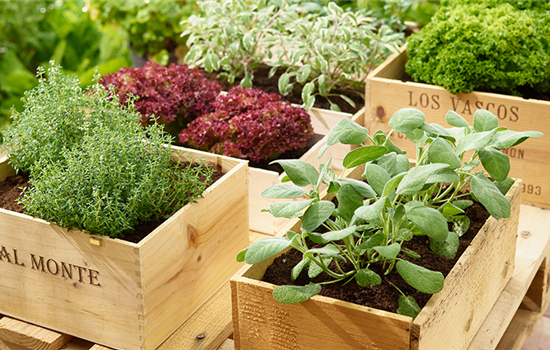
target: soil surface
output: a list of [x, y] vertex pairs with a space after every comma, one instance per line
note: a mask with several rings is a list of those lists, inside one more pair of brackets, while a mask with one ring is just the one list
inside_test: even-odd
[[[398, 299], [401, 295], [391, 283], [395, 285], [408, 296], [413, 296], [420, 307], [424, 307], [431, 295], [419, 292], [407, 284], [401, 277], [394, 268], [389, 275], [384, 276], [380, 266], [375, 267], [371, 265], [371, 269], [382, 276], [382, 284], [372, 287], [361, 287], [353, 280], [344, 286], [344, 282], [323, 285], [321, 295], [392, 312], [396, 312], [398, 305]], [[400, 252], [399, 257], [434, 271], [439, 271], [446, 277], [455, 264], [474, 238], [489, 216], [489, 212], [480, 204], [475, 201], [473, 205], [465, 211], [471, 222], [470, 228], [460, 239], [460, 245], [454, 258], [444, 258], [433, 253], [429, 247], [429, 239], [425, 236], [416, 236], [408, 242], [404, 242], [403, 246], [419, 254], [422, 258], [414, 259]], [[323, 273], [312, 280], [308, 279], [306, 267], [295, 281], [291, 281], [291, 269], [302, 259], [302, 254], [296, 250], [292, 249], [288, 253], [276, 258], [274, 262], [267, 270], [262, 280], [278, 285], [307, 285], [310, 281], [318, 283], [332, 280], [329, 276]], [[334, 261], [328, 268], [337, 271]], [[313, 249], [314, 245], [310, 240], [309, 247]], [[351, 270], [351, 265], [347, 271]]]
[[[284, 72], [284, 68], [279, 68], [276, 73], [272, 78], [268, 78], [271, 67], [264, 65], [259, 65], [254, 71], [253, 88], [257, 88], [269, 93], [275, 93], [279, 94], [278, 85], [279, 78]], [[342, 112], [354, 114], [364, 106], [364, 98], [360, 95], [356, 93], [344, 92], [333, 90], [334, 93], [339, 93], [352, 99], [357, 104], [355, 108], [339, 97], [331, 97], [331, 101], [339, 106]], [[230, 84], [224, 79], [217, 79], [217, 72], [209, 73], [201, 69], [201, 73], [208, 79], [212, 81], [217, 81], [221, 86], [223, 91], [228, 91], [231, 87], [240, 85], [240, 79], [236, 79], [235, 84]], [[292, 92], [285, 96], [282, 96], [282, 100], [288, 101], [295, 104], [303, 104], [301, 97], [302, 85], [296, 83]], [[330, 104], [324, 97], [316, 96], [316, 100], [314, 107], [326, 109], [330, 109]], [[364, 95], [364, 88], [356, 91]]]
[[[22, 188], [29, 187], [29, 175], [23, 172], [22, 174], [11, 176], [0, 182], [0, 208], [10, 210], [19, 213], [25, 213], [25, 209], [23, 205], [17, 202], [22, 193]], [[158, 220], [160, 221], [139, 222], [134, 231], [124, 234], [123, 240], [135, 243], [139, 242], [150, 233], [159, 226], [166, 220]], [[224, 175], [219, 166], [215, 165], [211, 165], [217, 170], [213, 174], [210, 183], [211, 184], [218, 180]], [[182, 162], [180, 166], [186, 166], [186, 162]], [[205, 178], [201, 178], [200, 181], [205, 181]], [[177, 211], [180, 208], [176, 208]]]

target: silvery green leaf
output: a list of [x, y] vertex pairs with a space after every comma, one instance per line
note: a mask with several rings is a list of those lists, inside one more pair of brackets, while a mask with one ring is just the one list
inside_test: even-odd
[[302, 188], [292, 184], [277, 184], [268, 188], [261, 193], [261, 196], [265, 198], [297, 198], [302, 196], [305, 194], [305, 190]]
[[397, 313], [399, 314], [412, 317], [414, 319], [420, 313], [421, 309], [415, 300], [414, 297], [401, 295], [398, 300], [399, 308], [398, 306]]
[[355, 233], [357, 226], [354, 225], [347, 228], [340, 230], [334, 231], [330, 231], [322, 234], [313, 232], [309, 234], [310, 239], [317, 244], [324, 244], [328, 243], [332, 241], [338, 241], [343, 239]]
[[465, 152], [473, 150], [477, 150], [482, 148], [488, 145], [495, 134], [496, 130], [491, 131], [479, 132], [469, 134], [465, 136], [462, 140], [458, 142], [455, 153], [459, 155]]
[[453, 224], [453, 232], [459, 237], [460, 237], [465, 234], [468, 230], [470, 226], [470, 221], [468, 217], [464, 215], [460, 215], [462, 216], [456, 216], [452, 218]]
[[348, 184], [352, 186], [360, 195], [367, 198], [371, 198], [376, 196], [377, 195], [375, 191], [366, 183], [365, 182], [349, 178], [343, 178], [339, 180], [342, 184]]
[[319, 248], [314, 248], [310, 249], [304, 253], [303, 258], [306, 259], [304, 258], [314, 257], [315, 255], [316, 254], [320, 256], [326, 257], [331, 256], [336, 256], [340, 254], [340, 250], [335, 246], [332, 244]]
[[362, 287], [364, 287], [381, 284], [381, 277], [373, 271], [367, 268], [359, 270], [355, 275], [355, 278], [358, 284]]
[[449, 168], [444, 168], [434, 172], [434, 174], [430, 175], [426, 181], [426, 184], [441, 183], [454, 183], [459, 181], [459, 175], [453, 170]]
[[302, 210], [309, 206], [313, 201], [313, 199], [304, 201], [282, 202], [270, 203], [270, 207], [268, 211], [275, 217], [294, 218], [302, 216], [301, 210]]
[[469, 200], [456, 200], [452, 202], [454, 206], [455, 206], [463, 210], [464, 210], [472, 205], [473, 205], [473, 201]]
[[245, 261], [245, 257], [246, 253], [248, 250], [248, 248], [246, 248], [242, 250], [237, 254], [236, 259], [237, 262], [243, 262]]
[[377, 159], [375, 163], [383, 168], [392, 176], [396, 175], [396, 169], [397, 155], [394, 151], [390, 153], [386, 154]]
[[424, 233], [429, 236], [429, 237], [438, 241], [442, 241], [447, 238], [448, 230], [447, 222], [444, 216], [437, 210], [429, 207], [419, 206], [410, 210], [407, 214], [407, 218]]
[[347, 144], [352, 145], [358, 145], [364, 143], [368, 138], [368, 131], [367, 129], [352, 121], [349, 119], [345, 118], [340, 120], [339, 120], [337, 124], [330, 130], [327, 136], [327, 145], [331, 146], [337, 143]]
[[273, 294], [274, 299], [284, 304], [289, 304], [300, 303], [309, 299], [313, 296], [319, 294], [322, 289], [321, 285], [313, 284], [309, 284], [305, 286], [278, 286], [274, 289]]
[[499, 181], [504, 181], [508, 176], [510, 169], [510, 163], [508, 155], [505, 154], [493, 148], [482, 148], [478, 150], [479, 158], [484, 168], [494, 180]]
[[402, 180], [397, 188], [396, 193], [400, 195], [411, 195], [416, 193], [420, 191], [425, 185], [427, 180], [433, 173], [449, 166], [446, 164], [434, 163], [436, 164], [430, 164], [418, 166], [411, 168], [406, 174]]
[[[321, 273], [323, 272], [323, 270], [321, 266], [317, 265], [317, 263], [313, 262], [309, 265], [308, 274], [308, 278], [312, 279], [316, 277]], [[325, 265], [326, 266], [327, 266], [331, 263], [333, 259], [332, 257], [327, 257], [329, 258], [321, 258], [321, 259]]]
[[353, 216], [356, 209], [363, 205], [363, 199], [361, 195], [354, 189], [352, 185], [348, 184], [343, 184], [340, 188], [337, 195], [339, 205], [338, 210], [339, 214], [345, 221], [350, 222]]
[[376, 246], [372, 248], [377, 251], [383, 257], [388, 259], [392, 259], [396, 258], [399, 253], [401, 249], [401, 245], [398, 243], [394, 243], [388, 246]]
[[401, 260], [396, 263], [396, 269], [405, 281], [414, 288], [422, 293], [433, 294], [437, 293], [442, 290], [444, 283], [444, 278], [442, 273], [429, 270], [425, 268], [406, 261]]
[[397, 174], [408, 171], [410, 166], [409, 161], [409, 160], [406, 155], [401, 154], [397, 154], [396, 159], [396, 163], [395, 174]]
[[487, 110], [479, 109], [474, 112], [473, 124], [475, 132], [489, 131], [498, 128], [498, 118], [492, 113]]
[[248, 249], [245, 254], [245, 259], [246, 263], [251, 264], [258, 263], [281, 252], [286, 248], [290, 246], [291, 241], [281, 237], [270, 237], [258, 241], [252, 244]]
[[450, 112], [449, 110], [446, 116], [446, 122], [450, 125], [456, 127], [464, 127], [468, 128], [469, 126], [468, 122], [461, 116], [457, 113], [451, 110]]
[[503, 195], [505, 195], [515, 182], [516, 181], [512, 178], [508, 177], [505, 180], [501, 181], [495, 181], [494, 183]]
[[403, 108], [394, 113], [389, 122], [389, 126], [397, 132], [406, 133], [418, 128], [423, 125], [425, 120], [425, 116], [420, 110], [412, 108]]
[[441, 206], [437, 209], [446, 217], [448, 217], [459, 214], [463, 213], [465, 212], [461, 209], [453, 205], [452, 203], [447, 202]]
[[344, 157], [343, 163], [344, 167], [348, 168], [352, 168], [365, 163], [375, 160], [384, 155], [387, 150], [387, 148], [383, 146], [369, 145], [371, 146], [364, 146], [351, 151]]
[[466, 162], [462, 168], [462, 171], [467, 172], [469, 172], [475, 168], [480, 164], [480, 161], [477, 159], [476, 159], [471, 162], [467, 163]]
[[426, 135], [424, 131], [420, 129], [415, 129], [405, 133], [405, 136], [415, 143], [419, 143], [421, 144], [425, 143], [425, 141]]
[[455, 169], [461, 167], [462, 163], [460, 159], [455, 152], [455, 150], [451, 142], [445, 139], [441, 138], [436, 138], [429, 147], [428, 152], [428, 158], [429, 162], [434, 163], [444, 163], [449, 165], [451, 169]]
[[375, 164], [367, 164], [365, 168], [365, 176], [371, 187], [375, 190], [378, 195], [382, 194], [386, 183], [392, 178], [387, 171], [381, 167]]
[[339, 95], [339, 97], [346, 101], [352, 108], [356, 108], [356, 103], [350, 98], [344, 95]]
[[335, 208], [334, 202], [326, 201], [320, 201], [313, 204], [307, 209], [302, 217], [302, 226], [301, 228], [302, 232], [313, 232], [317, 228], [331, 216]]
[[402, 173], [396, 175], [389, 180], [385, 185], [382, 194], [382, 196], [389, 196], [400, 184], [406, 175], [408, 173]]
[[291, 280], [296, 280], [305, 267], [309, 265], [311, 261], [308, 259], [303, 259], [305, 260], [301, 260], [291, 271]]
[[355, 215], [369, 222], [376, 220], [378, 220], [380, 215], [385, 207], [386, 197], [382, 197], [371, 205], [361, 206], [355, 211]]
[[433, 123], [429, 124], [425, 123], [419, 128], [422, 130], [426, 132], [429, 136], [436, 137], [442, 137], [454, 141], [454, 138], [452, 138], [447, 130], [441, 126], [437, 124]]
[[318, 180], [319, 174], [313, 165], [309, 163], [302, 160], [291, 159], [289, 160], [277, 160], [272, 163], [279, 163], [283, 168], [286, 174], [293, 183], [298, 186], [303, 187], [310, 185], [315, 186]]
[[491, 146], [499, 150], [508, 148], [513, 147], [523, 142], [529, 138], [538, 138], [543, 136], [543, 134], [539, 132], [534, 131], [530, 131], [518, 132], [510, 130], [504, 130], [496, 133], [490, 143], [490, 147]]
[[490, 214], [498, 220], [503, 217], [506, 218], [510, 216], [511, 206], [509, 201], [500, 191], [497, 186], [482, 174], [479, 173], [471, 178], [471, 188], [474, 195], [488, 211]]
[[449, 232], [445, 241], [437, 241], [430, 239], [430, 249], [437, 254], [443, 257], [448, 258], [454, 258], [458, 249], [459, 245], [459, 236], [454, 232]]
[[421, 258], [421, 255], [416, 252], [406, 248], [402, 248], [403, 253], [404, 253], [408, 256], [415, 259]]

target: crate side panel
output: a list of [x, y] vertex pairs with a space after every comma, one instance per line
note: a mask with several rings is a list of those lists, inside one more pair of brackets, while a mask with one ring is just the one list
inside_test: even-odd
[[338, 122], [341, 119], [347, 118], [348, 119], [352, 118], [352, 114], [348, 113], [339, 112], [313, 107], [308, 112], [311, 119], [311, 123], [316, 134], [326, 135]]
[[240, 350], [263, 349], [283, 349], [287, 350], [310, 349], [324, 350], [333, 349], [383, 349], [402, 350], [409, 349], [410, 318], [334, 300], [330, 298], [316, 297], [300, 304], [284, 305], [273, 299], [272, 294], [273, 289], [272, 285], [244, 278], [238, 280], [236, 284], [238, 300], [236, 304], [239, 330], [237, 343]]
[[1, 313], [65, 333], [96, 342], [126, 349], [140, 349], [142, 303], [139, 272], [139, 256], [134, 245], [122, 241], [104, 238], [100, 247], [90, 244], [90, 236], [80, 232], [63, 230], [42, 220], [0, 209], [1, 278], [0, 309]]
[[262, 197], [261, 194], [264, 190], [273, 185], [279, 183], [278, 179], [279, 175], [278, 173], [257, 168], [249, 168], [249, 178], [250, 204], [249, 208], [250, 222], [250, 229], [259, 232], [272, 235], [277, 234], [276, 219], [269, 212], [261, 212], [261, 210], [269, 208], [269, 204], [276, 200]]
[[[504, 126], [511, 130], [520, 131], [536, 130], [550, 136], [550, 102], [538, 100], [530, 100], [517, 97], [488, 93], [476, 92], [453, 95], [441, 87], [425, 84], [399, 81], [399, 76], [383, 78], [371, 76], [368, 82], [369, 87], [366, 98], [369, 102], [366, 117], [365, 126], [373, 131], [380, 129], [386, 131], [390, 129], [388, 123], [392, 115], [401, 108], [417, 108], [425, 114], [427, 123], [436, 123], [448, 127], [444, 117], [449, 110], [453, 110], [463, 117], [472, 125], [474, 112], [478, 109], [487, 109], [498, 117], [500, 126]], [[550, 170], [550, 139], [546, 136], [538, 139], [532, 139], [502, 152], [509, 154], [511, 166], [510, 176], [524, 179], [523, 198], [523, 203], [530, 204], [550, 209], [550, 178], [546, 175]], [[405, 150], [410, 154], [414, 154], [414, 145], [402, 133], [392, 133], [392, 140], [396, 145]]]
[[510, 218], [497, 220], [490, 217], [446, 278], [443, 290], [432, 297], [413, 323], [411, 343], [412, 349], [419, 350], [437, 349], [443, 342], [448, 350], [459, 350], [466, 349], [480, 327], [513, 274], [521, 192], [521, 181], [517, 180], [507, 195], [512, 204], [512, 212]]
[[239, 165], [226, 175], [224, 180], [197, 202], [190, 205], [173, 217], [163, 231], [157, 233], [153, 239], [147, 241], [140, 249], [142, 264], [146, 349], [153, 349], [165, 339], [211, 295], [239, 269], [241, 264], [236, 262], [235, 257], [238, 252], [248, 246], [249, 225], [248, 210], [248, 167]]

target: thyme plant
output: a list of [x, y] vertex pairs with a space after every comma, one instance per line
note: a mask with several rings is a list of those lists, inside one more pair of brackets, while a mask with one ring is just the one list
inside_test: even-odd
[[[310, 279], [322, 272], [332, 276], [331, 281], [300, 286], [277, 286], [273, 293], [274, 298], [283, 303], [296, 303], [304, 301], [321, 292], [323, 284], [355, 280], [362, 288], [380, 284], [383, 277], [372, 270], [372, 265], [381, 264], [384, 276], [395, 270], [407, 283], [420, 292], [432, 294], [443, 289], [444, 277], [440, 272], [432, 271], [403, 259], [401, 253], [418, 258], [417, 253], [403, 247], [404, 243], [418, 234], [429, 238], [431, 250], [444, 257], [454, 257], [459, 244], [459, 237], [467, 231], [469, 222], [464, 210], [474, 203], [465, 196], [470, 195], [481, 203], [494, 218], [498, 219], [510, 216], [510, 203], [505, 194], [515, 181], [507, 176], [510, 169], [508, 155], [498, 151], [514, 146], [531, 137], [541, 137], [541, 133], [532, 131], [516, 132], [498, 126], [498, 118], [487, 110], [475, 111], [473, 126], [454, 111], [447, 112], [446, 119], [451, 128], [425, 123], [425, 115], [417, 109], [405, 108], [395, 113], [389, 123], [392, 129], [388, 134], [378, 131], [370, 136], [365, 128], [347, 119], [342, 120], [328, 133], [326, 146], [321, 150], [320, 155], [330, 146], [339, 142], [359, 146], [344, 157], [344, 171], [364, 164], [365, 182], [338, 176], [329, 168], [330, 161], [319, 168], [300, 160], [279, 160], [291, 183], [273, 185], [261, 193], [263, 197], [294, 199], [305, 197], [305, 200], [272, 203], [267, 211], [276, 217], [301, 218], [301, 232], [288, 231], [285, 237], [276, 237], [260, 240], [238, 254], [237, 260], [253, 264], [275, 255], [288, 247], [299, 250], [304, 257], [292, 270], [292, 280], [296, 279], [307, 268]], [[416, 166], [410, 168], [408, 157], [388, 139], [393, 132], [403, 133], [416, 144]], [[415, 317], [421, 310], [413, 297], [400, 292], [398, 313]], [[328, 185], [328, 192], [336, 195], [338, 206], [320, 197], [322, 183]], [[316, 247], [309, 246], [306, 237], [315, 243]], [[485, 171], [474, 171], [479, 164]], [[352, 269], [344, 270], [343, 265], [351, 265]], [[472, 190], [465, 190], [468, 182]], [[321, 226], [327, 233], [320, 233]], [[368, 140], [372, 145], [363, 145]]]
[[96, 83], [88, 93], [80, 89], [78, 79], [62, 75], [58, 66], [53, 65], [48, 71], [48, 80], [43, 77], [44, 71], [39, 68], [39, 85], [28, 93], [23, 112], [16, 114], [7, 132], [3, 150], [7, 152], [10, 162], [17, 168], [30, 172], [30, 187], [24, 191], [20, 200], [28, 214], [53, 222], [69, 229], [78, 229], [94, 234], [106, 235], [115, 238], [132, 231], [138, 222], [154, 221], [167, 218], [185, 204], [196, 199], [205, 190], [213, 170], [201, 163], [195, 166], [185, 166], [172, 160], [170, 147], [170, 137], [164, 133], [160, 125], [154, 124], [143, 128], [140, 124], [140, 115], [130, 100], [127, 106], [119, 104], [118, 95], [109, 93], [101, 84]]

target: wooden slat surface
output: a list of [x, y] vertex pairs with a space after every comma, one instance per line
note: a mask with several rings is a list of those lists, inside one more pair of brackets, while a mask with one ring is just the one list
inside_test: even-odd
[[35, 350], [57, 350], [71, 340], [72, 336], [66, 335], [33, 325], [8, 317], [3, 317], [0, 321], [0, 339], [9, 346], [11, 344], [28, 349]]

